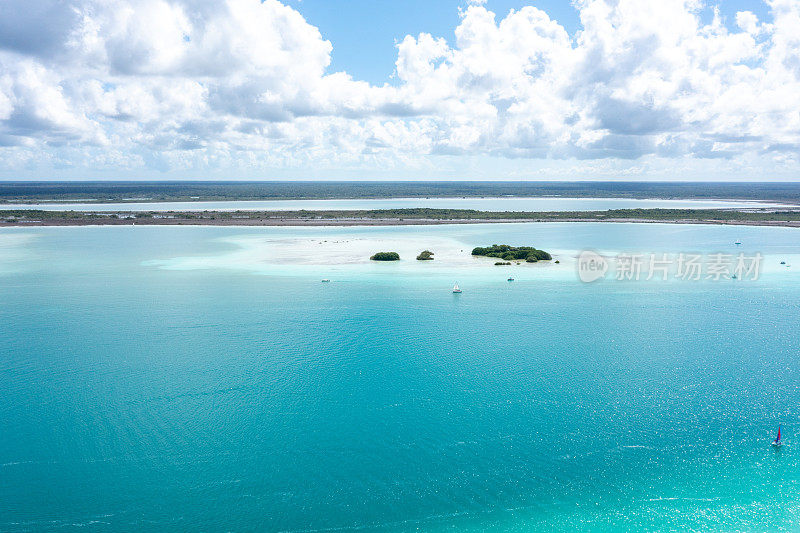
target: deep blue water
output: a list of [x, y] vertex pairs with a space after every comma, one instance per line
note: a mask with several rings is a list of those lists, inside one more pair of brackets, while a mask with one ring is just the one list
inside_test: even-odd
[[[797, 253], [797, 231], [777, 228], [679, 227], [660, 225], [529, 224], [510, 226], [336, 229], [236, 228], [28, 228], [0, 232], [0, 531], [150, 531], [501, 530], [786, 530], [800, 520], [800, 465], [794, 435], [800, 426], [798, 275], [774, 273], [754, 282], [578, 283], [573, 277], [505, 282], [505, 274], [471, 275], [461, 296], [449, 293], [451, 274], [391, 274], [354, 268], [331, 284], [319, 284], [319, 277], [226, 269], [164, 270], [149, 260], [224, 254], [231, 247], [217, 239], [230, 235], [357, 235], [376, 239], [408, 231], [423, 242], [426, 235], [452, 235], [467, 246], [532, 238], [541, 247], [716, 251], [741, 235], [745, 247], [773, 254]], [[777, 452], [768, 444], [780, 422], [789, 444]]]

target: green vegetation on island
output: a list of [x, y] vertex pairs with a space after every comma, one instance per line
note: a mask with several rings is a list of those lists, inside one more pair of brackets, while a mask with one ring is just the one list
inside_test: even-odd
[[332, 181], [310, 182], [280, 181], [259, 182], [153, 181], [46, 181], [38, 182], [10, 181], [0, 183], [0, 202], [8, 203], [50, 201], [81, 202], [138, 202], [295, 199], [397, 198], [529, 197], [606, 198], [629, 198], [740, 199], [788, 201], [800, 201], [800, 182], [721, 183], [703, 182], [622, 182], [618, 181], [588, 182], [414, 182], [409, 181], [381, 182], [338, 182]]
[[433, 254], [434, 256], [434, 253], [428, 250], [424, 250], [415, 258], [418, 260], [432, 260], [434, 259]]
[[399, 253], [395, 252], [378, 252], [369, 258], [370, 260], [377, 261], [396, 261], [400, 259]]
[[531, 247], [515, 247], [508, 245], [501, 245], [493, 244], [492, 246], [486, 247], [477, 247], [472, 250], [472, 255], [479, 256], [483, 256], [499, 258], [507, 261], [512, 260], [524, 260], [527, 262], [536, 262], [542, 260], [551, 260], [552, 258], [548, 252]]

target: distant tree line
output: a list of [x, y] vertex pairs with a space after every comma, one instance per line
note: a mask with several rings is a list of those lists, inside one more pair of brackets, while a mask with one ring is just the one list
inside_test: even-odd
[[9, 202], [52, 200], [75, 201], [191, 201], [226, 200], [371, 198], [428, 197], [515, 197], [650, 198], [715, 199], [719, 198], [787, 201], [800, 199], [800, 183], [762, 182], [758, 183], [666, 182], [389, 182], [294, 182], [286, 181], [264, 182], [244, 182], [240, 181], [204, 182], [127, 181], [113, 182], [31, 182], [17, 181], [0, 183], [0, 199]]

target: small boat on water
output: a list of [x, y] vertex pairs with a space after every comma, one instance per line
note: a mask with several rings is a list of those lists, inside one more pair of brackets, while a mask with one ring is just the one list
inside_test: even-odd
[[328, 283], [332, 280], [328, 279], [322, 279], [321, 282], [326, 283]]
[[742, 244], [741, 241], [737, 240], [734, 244], [736, 245], [740, 245]]
[[778, 431], [776, 439], [772, 442], [772, 446], [774, 447], [778, 447], [782, 446], [781, 428], [780, 424], [778, 430]]
[[513, 282], [514, 280], [514, 278], [512, 277], [510, 277], [506, 280], [509, 282]]
[[452, 291], [454, 293], [461, 293], [462, 291], [459, 287], [457, 283], [456, 283], [453, 288]]
[[786, 263], [785, 261], [781, 261], [780, 263], [781, 265], [785, 265]]

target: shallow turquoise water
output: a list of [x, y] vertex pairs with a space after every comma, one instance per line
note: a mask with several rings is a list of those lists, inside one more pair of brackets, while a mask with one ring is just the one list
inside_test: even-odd
[[[448, 292], [454, 272], [372, 270], [355, 265], [329, 284], [318, 283], [324, 268], [299, 275], [289, 267], [256, 272], [225, 268], [168, 271], [151, 261], [228, 253], [227, 236], [253, 235], [385, 238], [402, 234], [421, 240], [445, 235], [470, 246], [502, 241], [551, 249], [718, 251], [740, 238], [744, 249], [777, 257], [798, 252], [796, 229], [620, 224], [528, 224], [397, 228], [25, 228], [0, 231], [0, 429], [0, 531], [89, 530], [230, 530], [234, 531], [407, 530], [527, 531], [548, 530], [785, 530], [800, 519], [800, 466], [793, 442], [800, 418], [798, 307], [800, 277], [792, 269], [770, 273], [757, 282], [580, 283], [573, 277], [506, 282], [504, 270], [468, 275], [463, 295]], [[780, 422], [790, 445], [777, 452], [768, 444]]]

